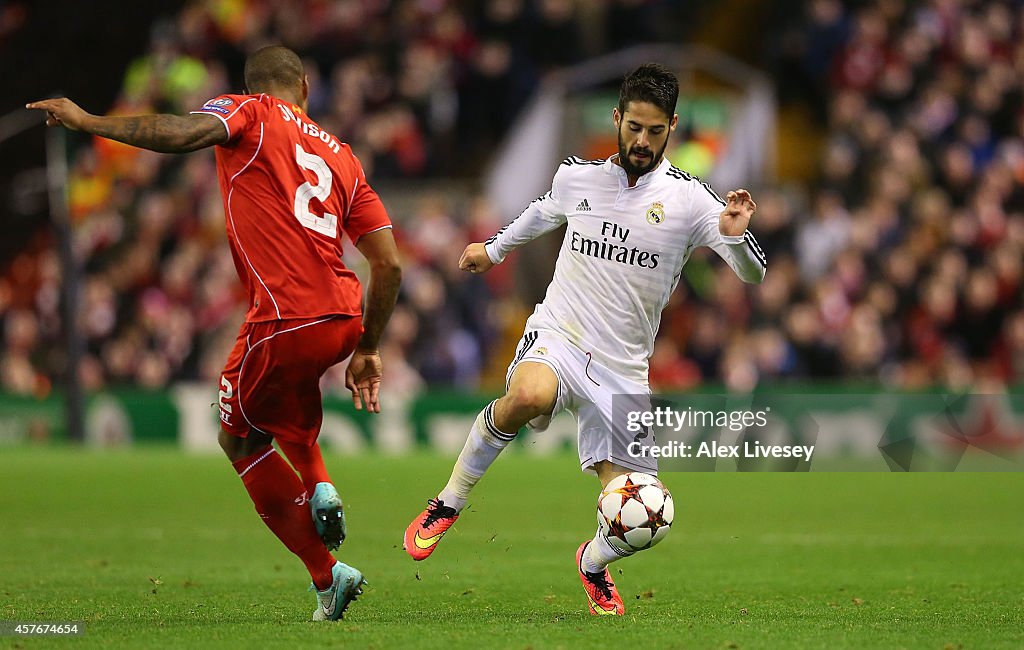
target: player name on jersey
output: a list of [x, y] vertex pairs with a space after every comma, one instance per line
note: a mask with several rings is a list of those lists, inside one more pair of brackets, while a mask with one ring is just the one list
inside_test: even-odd
[[309, 122], [305, 122], [293, 113], [286, 105], [278, 103], [277, 105], [285, 122], [294, 122], [302, 133], [312, 138], [316, 138], [326, 144], [335, 153], [340, 152], [340, 145], [336, 139], [332, 135], [325, 131], [320, 129], [317, 125]]

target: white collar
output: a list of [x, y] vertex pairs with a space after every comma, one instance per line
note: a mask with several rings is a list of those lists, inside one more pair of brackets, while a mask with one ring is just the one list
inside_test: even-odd
[[[628, 177], [624, 168], [620, 165], [614, 162], [613, 159], [618, 158], [617, 153], [607, 158], [603, 166], [608, 173], [615, 175], [619, 178], [620, 183], [628, 187]], [[672, 165], [664, 154], [660, 163], [656, 168], [638, 177], [637, 181], [634, 187], [638, 187], [647, 184], [666, 167]]]

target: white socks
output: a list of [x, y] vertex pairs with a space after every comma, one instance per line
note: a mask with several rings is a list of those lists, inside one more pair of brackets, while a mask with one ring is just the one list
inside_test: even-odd
[[[450, 480], [437, 496], [445, 505], [460, 511], [465, 507], [471, 490], [479, 481], [504, 448], [515, 438], [516, 433], [506, 433], [499, 430], [494, 424], [493, 416], [494, 402], [491, 402], [476, 418], [463, 448], [453, 469]], [[610, 563], [632, 554], [624, 554], [612, 547], [599, 529], [580, 560], [583, 570], [589, 573], [602, 573]]]
[[499, 430], [493, 423], [493, 414], [494, 402], [492, 401], [477, 417], [455, 465], [451, 476], [445, 488], [439, 493], [438, 498], [447, 506], [460, 510], [465, 506], [470, 492], [504, 448], [515, 438], [516, 433], [506, 433]]
[[615, 561], [632, 554], [624, 554], [612, 547], [599, 528], [592, 542], [587, 547], [581, 559], [581, 563], [583, 570], [589, 573], [602, 573], [609, 564]]

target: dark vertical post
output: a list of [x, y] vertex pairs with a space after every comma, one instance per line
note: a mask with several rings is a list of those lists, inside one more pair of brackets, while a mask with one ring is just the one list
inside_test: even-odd
[[80, 442], [84, 440], [84, 397], [78, 371], [84, 353], [84, 343], [78, 320], [80, 288], [80, 265], [73, 246], [73, 235], [67, 200], [68, 170], [66, 129], [60, 127], [47, 129], [46, 143], [47, 159], [47, 173], [51, 219], [58, 242], [58, 249], [62, 272], [61, 313], [66, 347], [63, 386], [65, 397], [65, 418], [69, 441]]

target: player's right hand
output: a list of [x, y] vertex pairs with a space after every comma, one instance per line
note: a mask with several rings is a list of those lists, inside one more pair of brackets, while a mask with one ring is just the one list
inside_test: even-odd
[[484, 273], [495, 265], [487, 254], [484, 243], [472, 243], [466, 247], [459, 261], [459, 269], [473, 273]]
[[64, 126], [72, 130], [81, 130], [85, 122], [91, 115], [67, 98], [57, 98], [38, 101], [26, 104], [26, 108], [47, 111], [47, 126]]
[[345, 376], [345, 385], [352, 393], [353, 405], [358, 410], [363, 410], [364, 404], [367, 411], [373, 413], [380, 413], [379, 391], [382, 375], [382, 365], [379, 351], [362, 351], [357, 349], [352, 355], [347, 366]]

